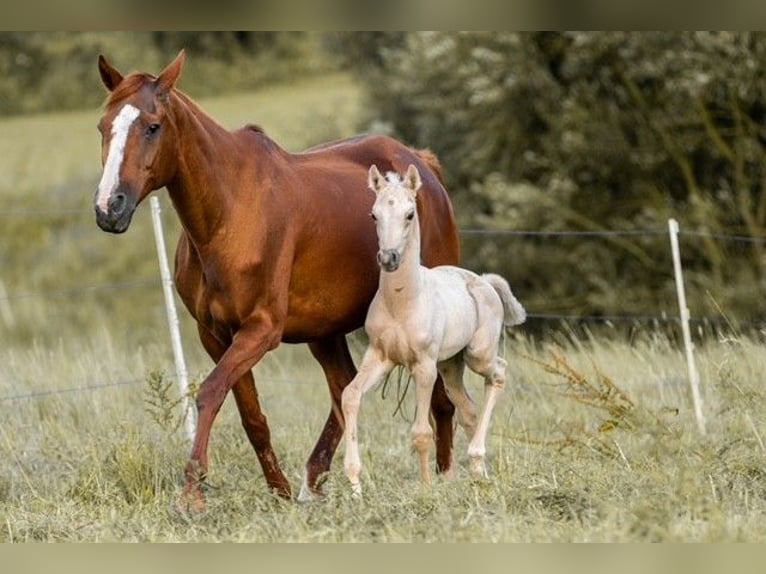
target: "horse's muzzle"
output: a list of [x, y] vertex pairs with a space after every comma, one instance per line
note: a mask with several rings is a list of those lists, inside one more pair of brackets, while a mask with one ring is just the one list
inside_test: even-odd
[[106, 212], [102, 211], [98, 205], [95, 206], [96, 221], [98, 226], [104, 231], [115, 233], [124, 233], [129, 227], [137, 204], [132, 194], [127, 193], [117, 190], [109, 199]]
[[396, 271], [398, 269], [401, 262], [401, 255], [396, 249], [386, 249], [384, 250], [379, 250], [377, 254], [378, 265], [385, 271], [390, 272]]

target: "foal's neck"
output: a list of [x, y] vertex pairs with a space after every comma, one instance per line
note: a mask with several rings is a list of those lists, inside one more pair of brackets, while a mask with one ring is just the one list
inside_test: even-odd
[[421, 244], [419, 223], [416, 215], [411, 224], [411, 230], [403, 251], [401, 264], [396, 271], [388, 272], [381, 269], [379, 287], [387, 306], [391, 312], [395, 313], [400, 310], [406, 312], [410, 303], [416, 300], [421, 290], [422, 281], [421, 264]]

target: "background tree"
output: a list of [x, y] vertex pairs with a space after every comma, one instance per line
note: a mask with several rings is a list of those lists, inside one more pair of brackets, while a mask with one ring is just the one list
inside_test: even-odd
[[[375, 113], [397, 135], [417, 145], [429, 146], [441, 156], [462, 224], [487, 228], [537, 230], [665, 230], [668, 216], [678, 218], [686, 229], [764, 236], [766, 210], [764, 159], [764, 132], [766, 35], [759, 33], [545, 33], [408, 33], [396, 47], [385, 43], [379, 50], [381, 65], [364, 71]], [[672, 312], [673, 298], [666, 236], [612, 236], [596, 240], [532, 239], [466, 241], [466, 264], [498, 268], [520, 285], [531, 308], [598, 314]], [[730, 245], [705, 236], [683, 245], [688, 280], [696, 286], [695, 308], [711, 310], [708, 290], [723, 308], [750, 319], [762, 296], [754, 287], [765, 279], [762, 242]]]
[[[620, 230], [623, 234], [594, 237], [464, 235], [465, 264], [476, 269], [494, 269], [509, 277], [531, 311], [592, 315], [676, 313], [665, 226], [669, 216], [679, 218], [683, 229], [708, 232], [697, 237], [683, 236], [682, 251], [692, 313], [709, 315], [721, 308], [733, 318], [762, 318], [766, 263], [763, 241], [724, 241], [709, 234], [766, 236], [766, 65], [766, 34], [718, 32], [366, 32], [326, 33], [229, 31], [175, 32], [0, 32], [0, 115], [100, 106], [105, 94], [94, 68], [97, 53], [105, 53], [122, 69], [159, 70], [183, 46], [195, 60], [185, 71], [182, 88], [198, 97], [255, 89], [267, 84], [345, 68], [367, 88], [368, 114], [360, 129], [389, 132], [416, 146], [430, 147], [439, 154], [462, 226], [484, 230], [583, 231]], [[630, 235], [631, 231], [658, 230], [656, 235]]]

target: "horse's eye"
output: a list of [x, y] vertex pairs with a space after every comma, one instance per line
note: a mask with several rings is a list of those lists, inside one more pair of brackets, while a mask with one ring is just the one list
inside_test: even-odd
[[371, 217], [373, 221], [377, 221], [377, 218], [374, 213], [371, 212], [370, 214], [370, 218]]
[[146, 136], [149, 137], [154, 135], [160, 128], [160, 124], [156, 123], [151, 123], [146, 129]]
[[414, 211], [412, 211], [407, 213], [406, 218], [407, 221], [412, 221], [414, 217]]

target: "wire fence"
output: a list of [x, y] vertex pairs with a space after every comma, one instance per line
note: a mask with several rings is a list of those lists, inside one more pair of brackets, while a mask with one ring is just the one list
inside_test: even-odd
[[[0, 274], [0, 308], [14, 302], [32, 299], [54, 300], [80, 298], [99, 291], [143, 289], [149, 287], [159, 287], [162, 283], [160, 278], [145, 279], [95, 284], [83, 284], [78, 286], [58, 289], [45, 289], [7, 293]], [[668, 229], [604, 230], [525, 230], [464, 228], [459, 231], [463, 237], [480, 236], [548, 237], [667, 237]], [[562, 314], [531, 310], [526, 314], [529, 318], [544, 321], [571, 321], [608, 323], [641, 323], [672, 324], [680, 322], [679, 316], [665, 314], [657, 315], [644, 314], [638, 315], [615, 314], [603, 315]], [[36, 391], [0, 397], [0, 403], [9, 403], [52, 396], [117, 388], [124, 388], [143, 383], [145, 379], [130, 379], [118, 381], [105, 381], [59, 389]], [[54, 218], [64, 216], [92, 216], [92, 211], [79, 208], [61, 209], [22, 209], [0, 210], [0, 220]], [[678, 235], [693, 238], [707, 238], [722, 242], [754, 244], [766, 242], [766, 236], [754, 236], [720, 233], [697, 230], [680, 230]], [[689, 319], [694, 323], [713, 322], [713, 318], [696, 316]], [[280, 380], [280, 382], [302, 382]]]
[[[7, 292], [2, 287], [2, 275], [0, 275], [0, 305], [28, 299], [53, 299], [81, 297], [100, 291], [121, 290], [129, 290], [161, 285], [161, 278], [145, 279], [95, 284], [84, 284], [79, 286], [66, 288], [15, 292]], [[478, 229], [465, 228], [460, 230], [462, 236], [568, 237], [667, 236], [667, 230], [651, 229], [622, 231], [618, 230], [589, 231], [577, 230], [552, 230], [544, 231], [524, 230]], [[546, 321], [561, 321], [574, 320], [586, 322], [616, 323], [620, 322], [655, 323], [670, 323], [679, 321], [677, 316], [669, 315], [633, 314], [604, 314], [592, 315], [553, 313], [532, 310], [527, 313], [528, 318]], [[738, 243], [766, 243], [766, 236], [761, 237], [694, 231], [681, 231], [680, 236], [699, 238], [705, 237], [720, 241]], [[23, 210], [8, 212], [0, 211], [0, 218], [19, 217], [32, 213], [36, 216], [51, 216], [54, 212], [46, 210]], [[715, 323], [718, 319], [702, 316], [691, 317], [691, 322], [702, 323]]]
[[[667, 229], [609, 230], [524, 230], [461, 228], [460, 233], [462, 237], [481, 236], [553, 237], [643, 237], [660, 236], [667, 237], [668, 233]], [[9, 302], [33, 298], [51, 299], [72, 296], [85, 295], [102, 290], [126, 290], [161, 284], [161, 279], [157, 278], [79, 286], [63, 289], [40, 290], [15, 293], [0, 293], [0, 302]], [[530, 312], [529, 317], [544, 320], [562, 320], [569, 319], [615, 321], [654, 321], [665, 322], [677, 320], [676, 317], [656, 315], [571, 315], [540, 312]], [[93, 211], [73, 208], [60, 210], [40, 209], [19, 209], [0, 211], [0, 219], [29, 218], [50, 218], [64, 214], [91, 215]], [[737, 243], [766, 243], [766, 236], [753, 236], [719, 233], [695, 230], [679, 230], [679, 236], [699, 238], [709, 238], [717, 241]], [[699, 320], [711, 319], [698, 316]]]

